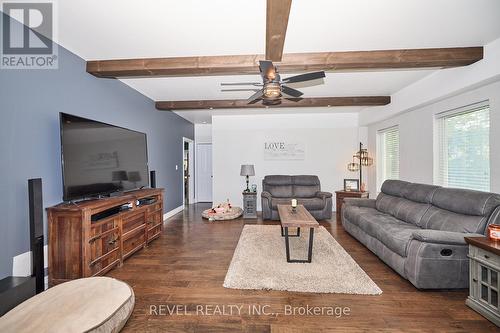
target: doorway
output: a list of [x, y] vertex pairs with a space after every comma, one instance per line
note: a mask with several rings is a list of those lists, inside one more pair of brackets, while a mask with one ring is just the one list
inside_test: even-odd
[[193, 175], [194, 165], [194, 144], [193, 140], [187, 138], [183, 138], [183, 167], [182, 171], [183, 187], [183, 205], [187, 205], [195, 203], [194, 192], [194, 179]]

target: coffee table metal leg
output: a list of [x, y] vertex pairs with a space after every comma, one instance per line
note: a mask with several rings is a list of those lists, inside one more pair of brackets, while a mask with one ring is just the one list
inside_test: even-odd
[[290, 263], [311, 263], [312, 261], [313, 242], [314, 240], [314, 228], [310, 228], [309, 235], [309, 239], [308, 250], [307, 259], [305, 260], [294, 259], [290, 259], [290, 247], [289, 242], [288, 227], [284, 228], [285, 239], [285, 243], [287, 262]]
[[314, 228], [310, 228], [309, 241], [308, 258], [308, 263], [311, 263], [312, 259], [313, 242], [314, 234]]
[[285, 240], [286, 254], [287, 262], [291, 262], [290, 257], [289, 239], [288, 231], [288, 227], [286, 227], [284, 228], [285, 232]]

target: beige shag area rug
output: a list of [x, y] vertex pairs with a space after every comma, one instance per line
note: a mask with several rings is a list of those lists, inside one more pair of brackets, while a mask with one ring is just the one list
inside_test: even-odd
[[[280, 225], [245, 225], [241, 235], [225, 279], [223, 286], [231, 289], [276, 290], [319, 293], [336, 293], [374, 295], [380, 295], [382, 291], [339, 244], [325, 228], [321, 227], [315, 230], [312, 263], [287, 263], [285, 251], [285, 241], [281, 234]], [[301, 237], [290, 237], [291, 259], [306, 259], [309, 231], [301, 228]], [[291, 230], [292, 235], [295, 230]]]

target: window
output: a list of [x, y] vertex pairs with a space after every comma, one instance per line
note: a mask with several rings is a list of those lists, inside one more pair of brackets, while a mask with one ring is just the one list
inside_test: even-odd
[[378, 131], [377, 149], [378, 161], [377, 173], [378, 185], [379, 190], [384, 181], [388, 179], [399, 179], [399, 128], [397, 126]]
[[437, 155], [436, 182], [440, 185], [450, 187], [462, 188], [486, 191], [490, 191], [490, 180], [489, 141], [490, 119], [489, 105], [486, 103], [481, 103], [456, 110], [438, 114], [437, 123]]

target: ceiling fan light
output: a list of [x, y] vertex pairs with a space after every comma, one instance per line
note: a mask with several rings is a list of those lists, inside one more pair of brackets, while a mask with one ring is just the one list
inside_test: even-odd
[[264, 94], [265, 98], [271, 99], [275, 99], [281, 97], [281, 89], [279, 84], [277, 83], [269, 83], [264, 86]]

